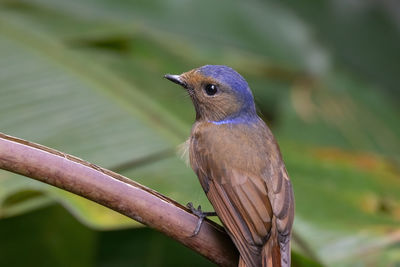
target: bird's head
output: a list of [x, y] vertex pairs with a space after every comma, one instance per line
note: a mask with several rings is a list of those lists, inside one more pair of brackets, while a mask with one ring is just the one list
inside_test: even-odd
[[166, 74], [165, 78], [184, 87], [190, 96], [195, 107], [196, 113], [196, 120], [205, 120], [215, 122], [220, 122], [241, 119], [246, 120], [254, 117], [256, 114], [253, 96], [247, 83], [241, 75], [231, 68], [223, 65], [207, 65], [192, 70], [179, 75], [174, 75]]

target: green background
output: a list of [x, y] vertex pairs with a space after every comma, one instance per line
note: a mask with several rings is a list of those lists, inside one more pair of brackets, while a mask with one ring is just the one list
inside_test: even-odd
[[[279, 142], [295, 190], [296, 206], [293, 245], [294, 266], [324, 265], [329, 266], [400, 266], [400, 112], [399, 108], [400, 34], [400, 8], [396, 1], [326, 0], [322, 1], [210, 1], [206, 1], [42, 0], [0, 0], [0, 131], [54, 148], [118, 172], [184, 204], [190, 201], [202, 205], [204, 210], [212, 210], [192, 171], [178, 155], [177, 148], [189, 135], [194, 113], [190, 100], [180, 88], [162, 78], [165, 73], [178, 74], [205, 64], [230, 65], [244, 76], [253, 90], [260, 115], [269, 125]], [[0, 170], [0, 266], [213, 266], [210, 262], [174, 241], [129, 219], [81, 198], [27, 178]]]

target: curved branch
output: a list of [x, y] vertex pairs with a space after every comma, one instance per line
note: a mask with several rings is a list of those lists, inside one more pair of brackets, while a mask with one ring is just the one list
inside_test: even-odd
[[223, 228], [209, 220], [205, 220], [198, 235], [191, 237], [196, 225], [198, 218], [189, 212], [185, 207], [153, 190], [146, 187], [118, 174], [77, 158], [46, 147], [0, 133], [0, 168], [32, 178], [60, 188], [89, 199], [129, 217], [161, 232], [169, 236], [221, 266], [237, 266], [238, 258], [238, 252]]

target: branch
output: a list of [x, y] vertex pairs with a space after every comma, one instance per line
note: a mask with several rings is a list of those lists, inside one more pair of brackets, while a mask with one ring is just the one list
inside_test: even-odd
[[123, 176], [80, 159], [46, 147], [0, 133], [0, 168], [35, 179], [79, 195], [116, 211], [165, 234], [169, 236], [202, 255], [220, 266], [237, 266], [238, 260], [238, 252], [222, 227], [211, 221], [205, 220], [198, 235], [190, 237], [195, 229], [198, 218], [189, 212], [185, 207], [153, 190], [137, 183]]

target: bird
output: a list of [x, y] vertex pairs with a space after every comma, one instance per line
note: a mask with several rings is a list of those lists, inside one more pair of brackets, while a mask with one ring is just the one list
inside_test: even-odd
[[[290, 266], [291, 258], [290, 244], [294, 214], [294, 192], [279, 147], [271, 131], [262, 119], [257, 114], [253, 95], [247, 82], [240, 74], [230, 67], [222, 65], [205, 65], [177, 75], [167, 74], [165, 78], [183, 87], [187, 92], [193, 103], [196, 115], [188, 141], [190, 165], [196, 174], [205, 193], [240, 254], [238, 266], [243, 267], [283, 267]], [[200, 207], [197, 211], [201, 213]]]

